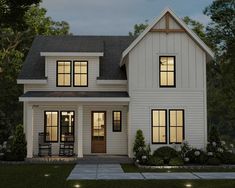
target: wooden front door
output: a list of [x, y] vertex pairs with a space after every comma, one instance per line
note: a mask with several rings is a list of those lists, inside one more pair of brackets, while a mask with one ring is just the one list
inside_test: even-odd
[[106, 112], [102, 111], [95, 111], [97, 112], [92, 112], [91, 132], [92, 133], [91, 138], [91, 152], [94, 153], [106, 153]]

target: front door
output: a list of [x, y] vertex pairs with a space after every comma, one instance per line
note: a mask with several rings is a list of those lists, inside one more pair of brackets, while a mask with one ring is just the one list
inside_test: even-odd
[[106, 112], [100, 111], [95, 111], [97, 112], [92, 112], [92, 120], [91, 124], [92, 130], [91, 129], [92, 134], [91, 141], [91, 152], [94, 153], [106, 153]]

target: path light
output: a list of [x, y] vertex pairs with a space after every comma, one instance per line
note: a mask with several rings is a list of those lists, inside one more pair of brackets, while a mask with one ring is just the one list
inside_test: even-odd
[[75, 188], [79, 188], [81, 186], [79, 184], [75, 184], [74, 186]]
[[44, 177], [49, 177], [51, 175], [49, 174], [44, 174]]
[[190, 184], [186, 184], [185, 187], [192, 187], [192, 185]]
[[170, 173], [172, 171], [168, 170], [167, 172]]

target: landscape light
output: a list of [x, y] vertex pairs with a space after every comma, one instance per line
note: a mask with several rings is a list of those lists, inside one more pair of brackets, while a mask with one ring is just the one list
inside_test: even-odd
[[80, 186], [81, 185], [77, 184], [73, 186], [76, 188], [79, 188]]
[[191, 184], [187, 184], [184, 186], [188, 187], [192, 187], [192, 185]]

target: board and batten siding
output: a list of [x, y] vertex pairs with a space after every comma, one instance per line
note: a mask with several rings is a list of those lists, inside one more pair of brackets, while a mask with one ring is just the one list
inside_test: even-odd
[[[128, 151], [127, 138], [127, 106], [118, 106], [112, 105], [113, 106], [108, 105], [110, 106], [84, 106], [83, 112], [84, 114], [84, 119], [83, 124], [84, 122], [83, 131], [83, 151], [84, 155], [87, 155], [92, 154], [91, 151], [91, 123], [92, 111], [106, 111], [106, 154], [119, 155], [127, 155]], [[115, 111], [122, 111], [122, 127], [121, 132], [113, 132], [112, 117], [112, 112]]]
[[[97, 77], [99, 77], [99, 57], [49, 57], [45, 57], [45, 66], [47, 67], [45, 71], [47, 76], [47, 84], [43, 85], [43, 84], [39, 85], [33, 84], [25, 84], [24, 87], [24, 92], [31, 91], [126, 91], [127, 89], [127, 85], [98, 85], [97, 82]], [[56, 62], [59, 60], [66, 60], [75, 61], [73, 60], [80, 61], [88, 61], [88, 87], [73, 87], [73, 83], [70, 87], [57, 87], [56, 84], [57, 75], [56, 74]]]
[[[206, 54], [194, 41], [187, 33], [173, 33], [149, 32], [129, 53], [127, 65], [128, 79], [128, 90], [131, 100], [129, 106], [129, 119], [128, 121], [131, 125], [128, 131], [129, 142], [129, 146], [133, 144], [136, 131], [139, 129], [143, 130], [147, 143], [150, 143], [152, 151], [163, 145], [152, 144], [151, 135], [151, 109], [185, 109], [185, 138], [192, 146], [200, 148], [205, 148], [207, 138], [206, 111], [206, 78], [205, 74], [206, 68]], [[159, 56], [175, 56], [176, 82], [176, 88], [159, 88]], [[129, 156], [133, 156], [132, 147], [129, 148], [128, 152]], [[177, 28], [177, 25], [172, 21], [175, 25], [169, 27]], [[160, 25], [164, 25], [163, 20], [160, 21]]]

